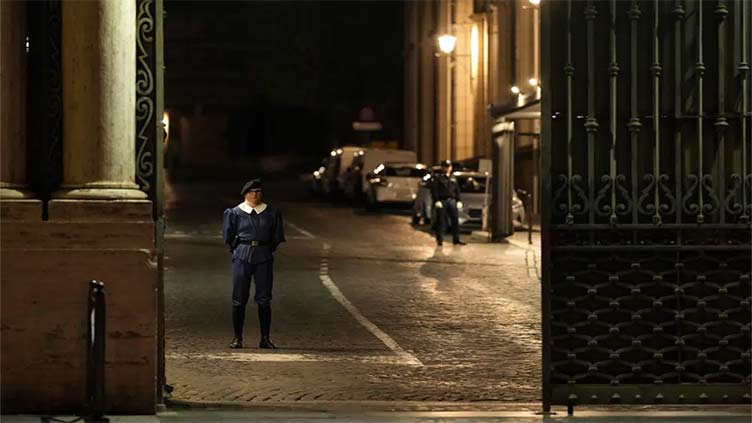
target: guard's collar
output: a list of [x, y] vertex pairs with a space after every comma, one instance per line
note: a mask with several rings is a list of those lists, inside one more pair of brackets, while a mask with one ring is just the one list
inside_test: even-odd
[[267, 204], [265, 203], [261, 203], [254, 208], [249, 205], [244, 201], [237, 205], [240, 209], [249, 214], [254, 210], [255, 210], [257, 214], [261, 213], [267, 208]]

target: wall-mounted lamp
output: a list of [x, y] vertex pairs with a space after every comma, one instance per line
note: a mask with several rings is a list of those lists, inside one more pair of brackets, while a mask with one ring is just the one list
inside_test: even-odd
[[515, 86], [512, 86], [511, 88], [511, 92], [514, 94], [520, 94], [521, 91], [520, 91], [519, 87]]
[[451, 54], [455, 48], [456, 42], [456, 36], [448, 34], [443, 34], [438, 37], [439, 48], [443, 54]]

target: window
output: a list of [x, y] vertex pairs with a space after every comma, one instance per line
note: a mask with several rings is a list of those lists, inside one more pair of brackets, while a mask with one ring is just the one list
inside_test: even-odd
[[477, 177], [467, 176], [458, 176], [457, 178], [460, 192], [467, 193], [485, 193], [486, 185], [486, 177], [481, 176]]
[[408, 177], [414, 177], [421, 178], [427, 173], [425, 169], [418, 169], [414, 167], [386, 167], [382, 174], [385, 176]]

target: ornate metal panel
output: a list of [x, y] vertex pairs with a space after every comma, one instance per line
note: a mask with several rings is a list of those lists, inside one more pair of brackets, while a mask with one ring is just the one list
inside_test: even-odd
[[157, 0], [136, 0], [137, 7], [136, 28], [136, 100], [136, 180], [155, 205], [155, 218], [161, 216], [161, 190], [159, 184], [162, 167], [162, 144], [164, 138], [162, 120], [163, 108], [162, 91], [163, 93], [162, 74], [163, 69], [161, 28], [162, 2]]
[[752, 4], [742, 1], [612, 1], [543, 1], [543, 116], [543, 227], [544, 406], [602, 403], [749, 403], [751, 377], [750, 338], [752, 173], [750, 166], [750, 19]]
[[157, 252], [159, 279], [157, 292], [159, 321], [158, 329], [159, 345], [158, 358], [157, 403], [163, 403], [163, 388], [165, 384], [164, 341], [164, 291], [163, 287], [164, 259], [164, 249], [163, 182], [163, 152], [164, 130], [162, 119], [164, 108], [163, 95], [164, 91], [163, 72], [164, 68], [163, 55], [163, 0], [131, 0], [136, 2], [137, 7], [136, 26], [136, 107], [135, 111], [136, 127], [136, 179], [142, 190], [146, 192], [153, 205], [153, 214], [155, 221], [155, 247]]

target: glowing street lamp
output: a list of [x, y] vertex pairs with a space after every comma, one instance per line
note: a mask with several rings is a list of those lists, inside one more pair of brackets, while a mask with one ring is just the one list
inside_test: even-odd
[[534, 87], [538, 86], [538, 80], [535, 78], [530, 78], [528, 82], [529, 82], [530, 85]]
[[513, 86], [512, 85], [511, 90], [512, 93], [517, 95], [520, 94], [521, 91], [520, 91], [519, 87], [515, 86]]
[[449, 34], [445, 34], [438, 37], [439, 49], [445, 54], [451, 54], [455, 48], [456, 42], [456, 36], [454, 36]]

